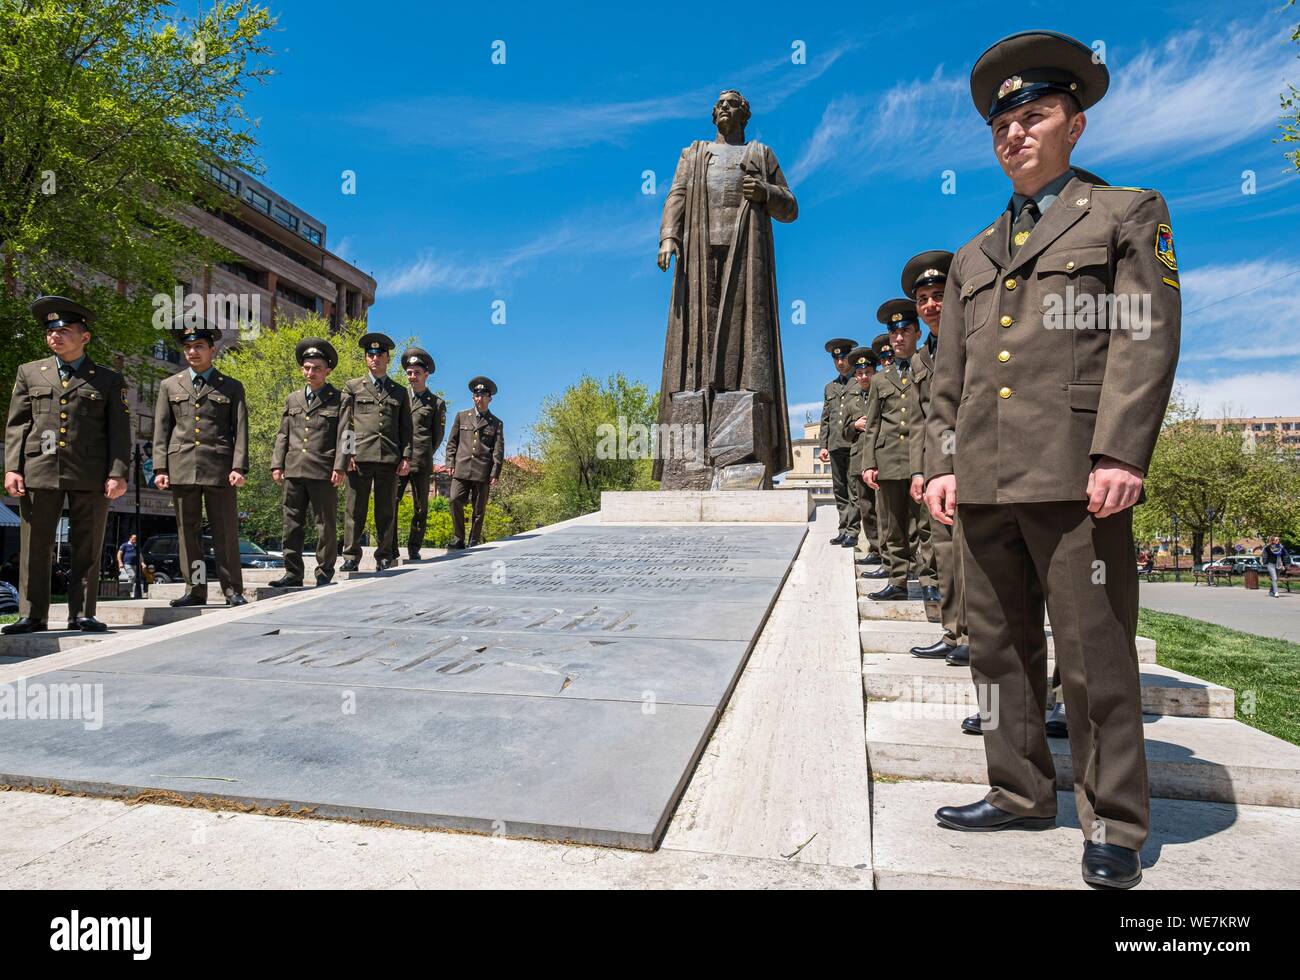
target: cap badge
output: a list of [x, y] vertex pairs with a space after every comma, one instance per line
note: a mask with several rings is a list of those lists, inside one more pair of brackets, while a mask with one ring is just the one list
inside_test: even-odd
[[1023, 79], [1019, 76], [1012, 76], [1004, 81], [998, 89], [997, 98], [1000, 99], [1004, 98], [1011, 93], [1020, 90], [1023, 85]]
[[60, 319], [60, 314], [57, 312], [49, 312], [46, 317], [47, 321], [55, 321]]
[[891, 322], [900, 322], [903, 318], [902, 314], [896, 312], [891, 315]]

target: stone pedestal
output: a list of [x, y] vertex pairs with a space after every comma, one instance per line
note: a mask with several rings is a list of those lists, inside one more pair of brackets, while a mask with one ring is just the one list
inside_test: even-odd
[[763, 522], [806, 523], [813, 515], [815, 507], [809, 490], [768, 490], [696, 491], [673, 490], [649, 491], [606, 491], [602, 493], [600, 514], [602, 522], [631, 523]]

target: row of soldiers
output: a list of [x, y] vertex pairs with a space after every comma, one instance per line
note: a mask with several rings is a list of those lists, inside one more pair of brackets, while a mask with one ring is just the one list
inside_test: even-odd
[[[376, 570], [388, 568], [398, 559], [396, 507], [409, 488], [415, 504], [407, 557], [418, 560], [426, 526], [434, 457], [446, 429], [446, 403], [427, 387], [436, 365], [426, 350], [412, 346], [401, 355], [409, 390], [387, 374], [395, 343], [381, 332], [359, 338], [369, 373], [337, 388], [327, 380], [339, 362], [336, 349], [326, 338], [305, 338], [295, 350], [304, 385], [287, 396], [271, 458], [271, 476], [282, 488], [285, 573], [273, 586], [304, 585], [303, 550], [310, 509], [317, 532], [315, 584], [331, 584], [337, 559], [337, 487], [347, 483], [342, 572], [358, 571], [371, 496], [377, 533]], [[20, 365], [11, 398], [5, 436], [5, 490], [20, 503], [20, 618], [2, 633], [23, 634], [47, 630], [56, 531], [67, 499], [71, 556], [68, 595], [68, 629], [102, 633], [108, 628], [95, 617], [108, 505], [127, 491], [132, 442], [127, 385], [121, 373], [96, 363], [88, 353], [94, 316], [85, 306], [64, 297], [48, 295], [31, 306], [53, 356]], [[188, 313], [175, 319], [170, 332], [188, 365], [159, 384], [153, 428], [155, 486], [171, 493], [178, 527], [180, 562], [189, 587], [171, 606], [206, 605], [209, 586], [201, 530], [207, 517], [220, 587], [228, 606], [244, 605], [237, 496], [250, 466], [247, 404], [242, 383], [218, 370], [214, 362], [223, 331]], [[499, 477], [504, 457], [503, 423], [488, 408], [498, 386], [481, 375], [468, 382], [474, 405], [453, 418], [444, 456], [451, 475], [452, 550], [480, 544], [489, 491]], [[471, 526], [466, 536], [464, 506], [472, 503]]]
[[[1088, 123], [1086, 114], [1108, 91], [1109, 69], [1090, 46], [1055, 31], [1026, 31], [1003, 38], [978, 57], [970, 76], [971, 98], [991, 134], [994, 155], [1013, 188], [1002, 214], [954, 253], [929, 251], [909, 259], [901, 280], [906, 299], [889, 300], [877, 312], [888, 333], [865, 348], [841, 338], [829, 343], [838, 375], [827, 387], [820, 447], [831, 467], [841, 516], [837, 542], [881, 550], [888, 584], [871, 598], [885, 602], [907, 598], [907, 564], [915, 562], [924, 596], [945, 625], [941, 642], [911, 652], [968, 664], [982, 709], [962, 729], [983, 736], [990, 788], [980, 801], [940, 807], [934, 816], [940, 827], [963, 832], [1041, 831], [1057, 824], [1057, 777], [1048, 735], [1068, 735], [1078, 820], [1084, 836], [1081, 877], [1094, 888], [1130, 888], [1140, 881], [1150, 818], [1141, 687], [1136, 648], [1138, 597], [1131, 524], [1173, 385], [1180, 343], [1181, 289], [1169, 211], [1158, 191], [1112, 185], [1070, 162]], [[1053, 731], [1044, 710], [1058, 687], [1071, 723]], [[1050, 615], [1055, 671], [1049, 683], [1045, 614]], [[918, 349], [920, 320], [930, 331]]]

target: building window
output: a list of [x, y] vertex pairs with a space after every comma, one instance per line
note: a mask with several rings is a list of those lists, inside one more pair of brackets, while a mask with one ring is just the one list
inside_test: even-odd
[[313, 244], [321, 247], [323, 239], [321, 231], [303, 222], [298, 228], [300, 235]]
[[214, 164], [207, 163], [203, 165], [206, 175], [217, 184], [231, 194], [238, 196], [240, 188], [240, 181]]
[[286, 210], [277, 204], [273, 208], [272, 216], [275, 220], [291, 230], [296, 230], [298, 225], [298, 219]]
[[277, 296], [295, 305], [316, 313], [321, 312], [319, 297], [309, 295], [282, 283], [278, 283], [276, 291]]
[[251, 188], [245, 188], [244, 195], [245, 200], [252, 206], [258, 210], [266, 214], [270, 214], [270, 206], [271, 204], [270, 199]]

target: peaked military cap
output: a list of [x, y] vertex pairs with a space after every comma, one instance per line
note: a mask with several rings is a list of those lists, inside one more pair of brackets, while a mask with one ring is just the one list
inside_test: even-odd
[[825, 350], [836, 358], [841, 358], [847, 355], [851, 350], [857, 346], [857, 341], [850, 339], [838, 338], [827, 341], [825, 345]]
[[1089, 46], [1067, 35], [1052, 31], [1038, 30], [1017, 33], [1004, 38], [987, 49], [974, 64], [970, 79], [971, 95], [976, 108], [990, 125], [997, 115], [1049, 94], [1062, 93], [1073, 97], [1082, 109], [1088, 109], [1104, 96], [1109, 84], [1109, 70]]
[[877, 336], [872, 342], [871, 347], [877, 354], [881, 358], [892, 358], [893, 352], [888, 333]]
[[170, 328], [173, 340], [178, 346], [199, 340], [207, 340], [210, 344], [214, 345], [221, 339], [222, 331], [208, 322], [201, 313], [183, 313], [175, 317]]
[[878, 308], [877, 315], [878, 322], [886, 325], [888, 329], [895, 329], [908, 323], [919, 324], [915, 300], [899, 298], [887, 301]]
[[359, 344], [364, 353], [368, 355], [389, 352], [395, 349], [395, 342], [385, 334], [373, 332], [360, 337]]
[[848, 357], [850, 364], [854, 371], [863, 366], [878, 367], [879, 359], [876, 354], [871, 348], [858, 346], [848, 353]]
[[41, 296], [31, 305], [30, 310], [38, 322], [47, 330], [79, 323], [89, 327], [95, 316], [84, 306], [68, 298], [59, 296]]
[[330, 342], [321, 338], [309, 337], [303, 339], [296, 347], [296, 360], [301, 366], [307, 358], [316, 358], [324, 360], [327, 365], [331, 370], [338, 366], [338, 355], [336, 350]]
[[413, 366], [421, 366], [431, 375], [435, 370], [435, 361], [428, 352], [418, 347], [411, 347], [404, 351], [401, 358], [401, 366], [405, 368]]
[[924, 286], [942, 283], [946, 281], [953, 257], [952, 251], [932, 250], [917, 254], [907, 261], [902, 273], [902, 290], [910, 298], [915, 300], [916, 290]]
[[487, 377], [483, 376], [477, 376], [469, 381], [468, 386], [469, 390], [475, 394], [486, 393], [494, 396], [497, 392], [497, 385]]

